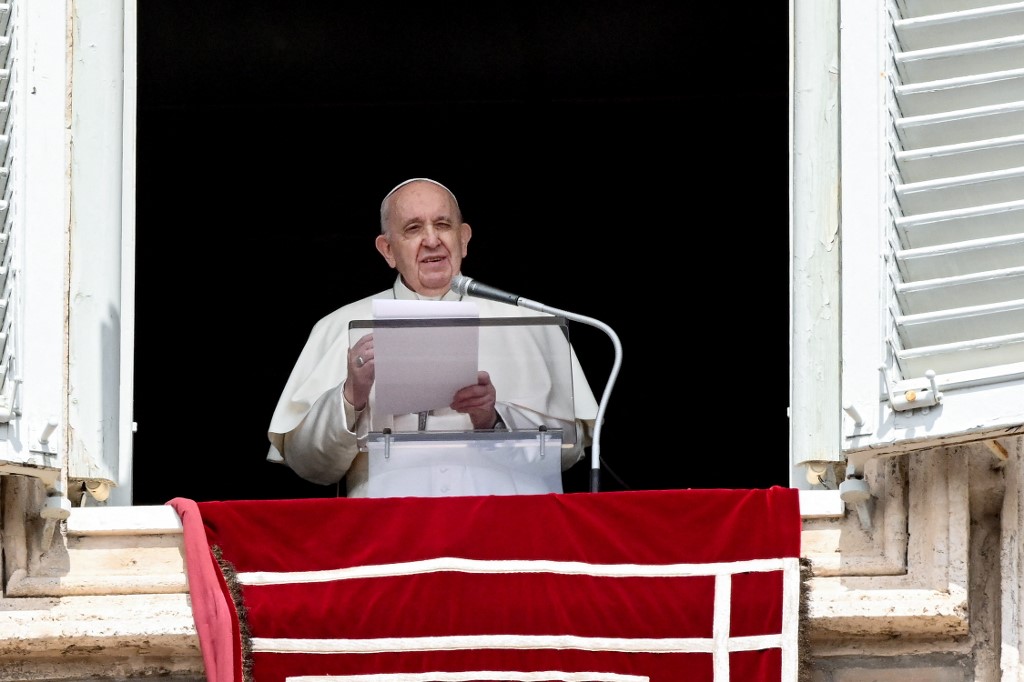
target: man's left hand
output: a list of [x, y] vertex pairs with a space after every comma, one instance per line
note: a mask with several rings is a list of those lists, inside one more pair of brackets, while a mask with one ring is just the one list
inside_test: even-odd
[[478, 374], [477, 384], [464, 387], [455, 393], [453, 400], [450, 406], [455, 411], [466, 413], [470, 416], [474, 429], [492, 429], [499, 418], [495, 410], [496, 392], [488, 373], [480, 370]]

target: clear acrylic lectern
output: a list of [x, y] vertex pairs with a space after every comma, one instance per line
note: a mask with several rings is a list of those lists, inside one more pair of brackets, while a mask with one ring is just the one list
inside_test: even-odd
[[[368, 404], [366, 446], [369, 454], [368, 497], [465, 495], [470, 494], [537, 494], [562, 491], [562, 449], [574, 450], [578, 436], [574, 421], [572, 353], [565, 318], [556, 316], [488, 317], [356, 320], [350, 324], [350, 347], [366, 334], [373, 333], [375, 380]], [[496, 391], [496, 408], [501, 422], [495, 429], [475, 430], [468, 416], [448, 408], [457, 389], [476, 383], [478, 371], [487, 371]]]

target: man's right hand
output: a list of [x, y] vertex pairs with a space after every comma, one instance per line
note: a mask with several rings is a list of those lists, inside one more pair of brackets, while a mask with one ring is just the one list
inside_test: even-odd
[[344, 397], [357, 411], [365, 408], [375, 378], [373, 341], [372, 334], [366, 334], [348, 351], [348, 377], [345, 382]]

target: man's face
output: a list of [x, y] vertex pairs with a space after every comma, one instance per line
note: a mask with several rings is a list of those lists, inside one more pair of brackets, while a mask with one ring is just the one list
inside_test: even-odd
[[451, 196], [442, 188], [427, 182], [414, 182], [398, 190], [391, 198], [390, 211], [387, 217], [387, 233], [377, 236], [376, 245], [390, 266], [397, 269], [408, 287], [422, 295], [437, 296], [447, 292], [454, 274], [459, 273], [462, 259], [467, 255], [467, 244], [471, 235], [470, 225], [460, 222], [458, 210]]

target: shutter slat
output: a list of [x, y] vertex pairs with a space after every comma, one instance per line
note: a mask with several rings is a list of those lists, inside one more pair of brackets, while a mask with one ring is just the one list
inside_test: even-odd
[[966, 11], [977, 8], [990, 7], [999, 3], [994, 3], [990, 0], [896, 0], [900, 10], [900, 16], [906, 19], [953, 12]]
[[896, 251], [896, 261], [904, 281], [909, 282], [1008, 269], [1024, 262], [1024, 233], [1000, 237], [974, 240], [914, 249]]
[[934, 346], [929, 346], [911, 350], [902, 350], [897, 353], [899, 365], [905, 376], [920, 377], [930, 370], [942, 374], [1024, 362], [1024, 333]]
[[895, 293], [902, 314], [908, 315], [939, 311], [957, 307], [979, 306], [999, 301], [1006, 301], [1024, 298], [1024, 266], [995, 271], [988, 271], [960, 276], [911, 282], [896, 282]]
[[907, 214], [948, 211], [1010, 202], [1024, 197], [1024, 166], [1015, 168], [949, 178], [941, 178], [915, 183], [902, 184], [896, 187], [896, 194], [902, 211]]
[[1024, 2], [974, 8], [964, 11], [948, 12], [894, 21], [894, 28], [903, 50], [910, 51], [970, 42], [975, 42], [1020, 34], [1024, 34]]
[[978, 239], [1013, 234], [1019, 231], [1024, 223], [1024, 199], [1015, 201], [951, 211], [946, 211], [897, 217], [895, 224], [902, 248], [917, 248], [949, 243], [964, 239]]
[[931, 81], [1017, 69], [1024, 63], [1024, 36], [1018, 35], [970, 43], [896, 53], [893, 60], [903, 83]]
[[1016, 334], [1024, 330], [1024, 298], [1011, 301], [951, 309], [916, 315], [897, 316], [899, 333], [905, 348], [914, 348]]
[[1024, 100], [1024, 68], [941, 80], [897, 86], [894, 90], [903, 116], [910, 117], [942, 112], [974, 108]]
[[917, 149], [1006, 137], [1024, 134], [1024, 100], [981, 107], [929, 114], [920, 116], [897, 118], [895, 124], [897, 134], [904, 150]]
[[994, 139], [898, 152], [895, 158], [903, 180], [909, 183], [926, 181], [950, 176], [975, 174], [994, 170], [1007, 169], [1020, 165], [1024, 159], [1024, 134]]

